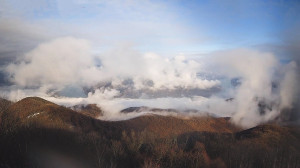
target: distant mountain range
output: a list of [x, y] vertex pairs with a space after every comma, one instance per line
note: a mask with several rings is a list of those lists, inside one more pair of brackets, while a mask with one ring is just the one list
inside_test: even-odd
[[155, 112], [153, 113], [158, 112], [158, 113], [161, 112], [173, 112], [177, 113], [181, 112], [186, 113], [194, 113], [199, 112], [198, 110], [194, 109], [190, 109], [181, 111], [174, 109], [170, 109], [154, 108], [143, 106], [139, 106], [141, 107], [131, 107], [121, 110], [121, 113], [130, 113], [134, 112], [138, 113], [143, 112]]

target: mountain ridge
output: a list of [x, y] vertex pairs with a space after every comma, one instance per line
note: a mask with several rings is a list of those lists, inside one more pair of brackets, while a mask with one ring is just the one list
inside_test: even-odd
[[273, 123], [260, 125], [247, 129], [243, 129], [230, 123], [230, 118], [216, 118], [211, 116], [201, 117], [188, 117], [151, 114], [142, 115], [128, 120], [112, 121], [99, 120], [93, 117], [53, 103], [38, 97], [30, 97], [11, 104], [1, 113], [0, 134], [0, 167], [58, 167], [52, 164], [57, 163], [71, 167], [85, 168], [108, 167], [173, 167], [177, 168], [186, 167], [273, 167], [278, 164], [282, 167], [297, 167], [300, 154], [300, 129], [296, 126], [284, 126]]

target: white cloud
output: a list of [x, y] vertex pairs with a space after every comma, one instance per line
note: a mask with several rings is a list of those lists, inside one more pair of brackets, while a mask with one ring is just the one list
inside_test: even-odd
[[7, 67], [7, 71], [12, 75], [12, 81], [17, 84], [21, 86], [35, 86], [54, 85], [57, 87], [61, 87], [69, 84], [76, 83], [80, 83], [84, 81], [84, 71], [88, 71], [93, 68], [93, 60], [90, 54], [90, 46], [87, 40], [75, 39], [71, 37], [57, 39], [48, 43], [41, 44], [36, 48], [25, 55], [24, 57], [20, 58], [19, 63], [11, 64]]
[[[87, 86], [88, 87], [93, 86], [102, 82], [111, 82], [114, 87], [122, 86], [125, 80], [131, 79], [133, 82], [133, 87], [138, 90], [148, 88], [155, 90], [162, 89], [191, 88], [209, 89], [218, 85], [218, 81], [197, 78], [197, 72], [201, 71], [201, 67], [199, 63], [190, 60], [186, 60], [183, 56], [178, 56], [172, 59], [168, 59], [152, 53], [142, 54], [128, 47], [123, 47], [97, 56], [91, 54], [91, 48], [89, 42], [86, 40], [69, 37], [65, 37], [41, 44], [33, 50], [28, 53], [17, 62], [9, 65], [6, 69], [11, 76], [11, 81], [22, 87], [36, 87], [47, 86], [51, 89], [61, 89], [66, 86], [71, 85]], [[100, 60], [101, 66], [97, 65], [96, 59]], [[144, 82], [151, 81], [151, 86]]]
[[[237, 87], [234, 96], [237, 103], [235, 114], [232, 117], [232, 121], [247, 127], [254, 126], [260, 123], [268, 121], [273, 119], [279, 115], [282, 109], [287, 108], [291, 108], [294, 100], [294, 96], [297, 95], [297, 87], [295, 83], [297, 79], [295, 79], [295, 64], [293, 63], [285, 69], [282, 69], [282, 67], [274, 55], [267, 53], [244, 49], [240, 49], [238, 50], [234, 50], [216, 53], [216, 57], [213, 61], [219, 69], [219, 73], [231, 77], [237, 77], [241, 78], [241, 85]], [[280, 78], [277, 84], [279, 86], [279, 90], [273, 87], [274, 82], [276, 82], [276, 78]], [[279, 71], [282, 71], [282, 75], [278, 76]]]
[[[105, 115], [106, 119], [114, 119], [120, 115], [118, 111], [130, 106], [148, 106], [161, 108], [190, 109], [196, 109], [200, 111], [199, 115], [207, 112], [222, 116], [232, 116], [232, 122], [248, 127], [271, 120], [278, 116], [283, 108], [292, 108], [297, 93], [297, 66], [293, 62], [288, 65], [281, 65], [273, 54], [244, 49], [242, 49], [213, 53], [209, 60], [204, 59], [200, 62], [186, 59], [182, 54], [171, 59], [162, 57], [154, 53], [141, 53], [128, 46], [118, 47], [109, 51], [96, 55], [91, 54], [91, 44], [86, 40], [69, 37], [65, 37], [41, 44], [36, 48], [19, 59], [19, 63], [12, 63], [6, 69], [16, 86], [10, 94], [13, 99], [25, 97], [31, 95], [37, 95], [61, 104], [72, 105], [78, 103], [96, 103], [106, 111]], [[190, 89], [196, 88], [205, 90], [219, 86], [221, 81], [198, 78], [197, 73], [210, 71], [204, 68], [204, 64], [210, 64], [215, 68], [210, 69], [213, 73], [229, 79], [237, 77], [241, 78], [241, 85], [235, 88], [231, 93], [234, 98], [234, 102], [227, 102], [221, 97], [198, 98], [193, 95], [186, 97], [172, 98], [167, 96], [155, 99], [141, 98], [128, 99], [121, 96], [121, 90], [127, 88], [129, 92], [146, 89], [156, 91], [165, 90]], [[85, 98], [71, 98], [65, 97], [57, 98], [49, 97], [49, 92], [58, 91], [70, 85], [85, 87], [96, 86]], [[274, 88], [272, 83], [277, 81], [279, 87]], [[111, 83], [110, 87], [101, 84]], [[131, 81], [129, 86], [125, 83]], [[34, 89], [24, 89], [29, 87]]]
[[280, 86], [281, 107], [282, 108], [292, 108], [297, 102], [298, 104], [297, 99], [299, 95], [299, 89], [298, 72], [297, 72], [299, 68], [296, 63], [296, 62], [293, 61], [284, 67], [283, 74], [283, 78], [281, 79]]

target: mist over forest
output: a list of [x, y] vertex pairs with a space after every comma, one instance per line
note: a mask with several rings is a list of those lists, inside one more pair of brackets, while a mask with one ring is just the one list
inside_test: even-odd
[[[217, 1], [202, 1], [113, 0], [68, 0], [64, 1], [34, 0], [16, 1], [0, 0], [0, 130], [1, 152], [0, 167], [81, 167], [295, 167], [299, 167], [300, 81], [300, 4], [297, 0], [287, 1]], [[80, 152], [85, 154], [80, 161]]]

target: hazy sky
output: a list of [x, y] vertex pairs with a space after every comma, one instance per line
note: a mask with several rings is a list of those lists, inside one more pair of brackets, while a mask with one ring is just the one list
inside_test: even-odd
[[192, 1], [169, 0], [171, 1], [145, 0], [125, 0], [123, 1], [115, 0], [6, 0], [0, 0], [0, 34], [2, 37], [1, 44], [6, 43], [11, 43], [20, 42], [19, 47], [31, 46], [27, 43], [32, 43], [33, 47], [36, 41], [42, 41], [61, 36], [73, 36], [88, 39], [95, 42], [95, 51], [114, 45], [126, 44], [135, 46], [138, 50], [155, 52], [170, 55], [179, 53], [192, 54], [198, 54], [205, 53], [217, 50], [275, 44], [282, 44], [282, 40], [291, 29], [299, 24], [300, 13], [299, 15], [300, 3], [296, 1], [271, 1], [251, 0], [247, 1], [228, 0], [224, 1], [214, 0], [210, 1], [204, 0]]

